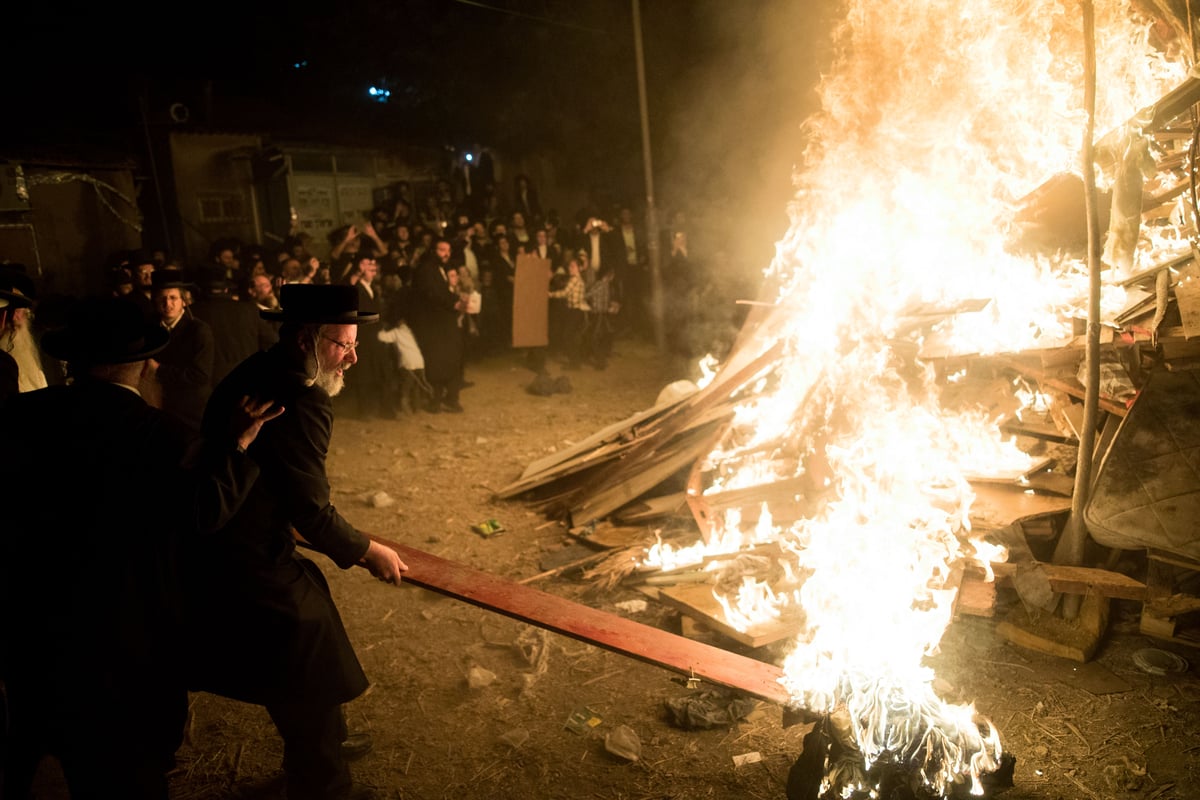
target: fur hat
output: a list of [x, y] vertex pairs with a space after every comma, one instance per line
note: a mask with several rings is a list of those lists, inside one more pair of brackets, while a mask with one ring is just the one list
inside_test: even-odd
[[129, 300], [112, 297], [99, 298], [91, 297], [80, 301], [69, 313], [64, 327], [46, 332], [41, 339], [41, 349], [57, 360], [88, 365], [120, 364], [146, 359], [161, 351], [168, 342], [170, 333], [160, 325], [147, 321], [139, 307]]
[[379, 313], [360, 311], [358, 307], [359, 293], [355, 286], [338, 284], [285, 284], [278, 292], [280, 308], [260, 310], [260, 315], [263, 319], [279, 322], [290, 322], [304, 324], [364, 324], [378, 321]]

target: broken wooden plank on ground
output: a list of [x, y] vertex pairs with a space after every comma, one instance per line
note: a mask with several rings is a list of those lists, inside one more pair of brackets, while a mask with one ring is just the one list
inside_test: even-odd
[[701, 622], [731, 639], [747, 646], [755, 648], [792, 637], [797, 633], [795, 626], [784, 624], [776, 620], [764, 621], [741, 632], [727, 621], [723, 607], [713, 594], [713, 585], [709, 583], [694, 583], [685, 585], [661, 587], [659, 591], [659, 600], [685, 615]]
[[1028, 481], [1029, 477], [1048, 469], [1056, 463], [1055, 459], [1051, 457], [1045, 457], [1027, 467], [1002, 473], [998, 472], [986, 474], [964, 474], [965, 478], [974, 485], [984, 483], [1000, 485], [1014, 484], [1026, 488], [1023, 484]]
[[775, 524], [784, 524], [800, 519], [806, 510], [802, 498], [811, 482], [809, 478], [799, 477], [703, 495], [690, 486], [687, 501], [705, 542], [712, 543], [714, 522], [730, 509], [735, 508], [740, 509], [742, 524], [753, 527], [760, 516], [762, 505], [766, 503]]
[[684, 513], [688, 510], [686, 492], [681, 491], [655, 497], [643, 497], [636, 503], [623, 507], [614, 513], [614, 521], [624, 524], [631, 524], [640, 523]]
[[371, 539], [396, 550], [410, 568], [403, 578], [405, 582], [626, 656], [785, 706], [791, 699], [781, 684], [782, 670], [777, 666], [699, 642], [610, 613], [574, 602], [372, 534]]
[[597, 480], [598, 487], [592, 491], [581, 501], [574, 503], [569, 510], [569, 517], [573, 526], [585, 525], [602, 518], [627, 504], [634, 502], [647, 492], [685, 469], [699, 457], [698, 449], [709, 440], [713, 430], [709, 427], [691, 431], [656, 450], [648, 453], [636, 465], [618, 464], [626, 468], [616, 475], [610, 474]]
[[1001, 528], [1026, 520], [1069, 512], [1072, 504], [1071, 498], [1041, 494], [1015, 485], [1008, 484], [972, 483], [976, 497], [970, 508], [970, 519], [986, 527]]
[[[1082, 400], [1086, 398], [1086, 389], [1074, 376], [1056, 376], [1048, 374], [1043, 369], [1016, 355], [994, 356], [994, 360], [1009, 367], [1044, 386]], [[1100, 396], [1097, 403], [1101, 410], [1122, 417], [1128, 413], [1128, 407], [1121, 402]]]
[[1053, 423], [1035, 419], [1021, 419], [1013, 417], [1002, 422], [999, 427], [1001, 432], [1010, 435], [1027, 437], [1054, 443], [1077, 445], [1079, 439], [1073, 434], [1065, 434]]
[[[593, 434], [582, 441], [539, 459], [528, 465], [518, 480], [498, 492], [497, 497], [509, 498], [570, 472], [592, 466], [592, 462], [617, 454], [638, 437], [639, 431], [654, 419], [670, 411], [680, 401], [676, 401], [640, 411]], [[576, 468], [577, 462], [585, 462]]]
[[1020, 569], [1038, 567], [1048, 579], [1051, 590], [1058, 593], [1084, 595], [1093, 594], [1108, 598], [1142, 601], [1146, 598], [1147, 585], [1123, 573], [1097, 568], [1040, 562], [1033, 564], [994, 564], [993, 569], [998, 582], [1005, 585]]
[[628, 547], [645, 542], [652, 537], [644, 526], [619, 526], [603, 520], [593, 525], [581, 526], [569, 529], [568, 533], [572, 538], [598, 548], [609, 549], [621, 547]]

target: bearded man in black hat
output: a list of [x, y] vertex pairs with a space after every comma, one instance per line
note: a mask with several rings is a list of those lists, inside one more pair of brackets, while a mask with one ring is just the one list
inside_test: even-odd
[[0, 671], [10, 704], [1, 796], [16, 800], [27, 798], [41, 758], [56, 756], [73, 797], [167, 800], [168, 773], [182, 739], [188, 699], [179, 646], [183, 607], [177, 557], [186, 536], [210, 533], [225, 522], [259, 472], [244, 452], [272, 414], [265, 404], [242, 403], [204, 446], [181, 423], [143, 400], [137, 387], [153, 377], [149, 360], [167, 344], [168, 334], [126, 299], [101, 298], [78, 301], [64, 327], [45, 332], [40, 345], [49, 355], [67, 364], [70, 382], [16, 395], [4, 403], [5, 444], [16, 457], [0, 459], [0, 504], [6, 516], [0, 528]]
[[[15, 358], [0, 348], [0, 407], [8, 397], [16, 395], [19, 390], [20, 367]], [[32, 304], [30, 299], [16, 292], [0, 290], [0, 333], [9, 328], [11, 315], [16, 311], [23, 308], [29, 308]]]
[[359, 311], [357, 289], [347, 285], [287, 284], [280, 290], [280, 309], [260, 311], [263, 318], [281, 322], [278, 343], [240, 363], [215, 389], [205, 412], [204, 432], [223, 430], [242, 396], [279, 404], [287, 409], [248, 450], [262, 472], [237, 514], [217, 535], [206, 540], [194, 561], [197, 630], [193, 688], [264, 706], [284, 739], [283, 766], [289, 800], [332, 800], [368, 796], [365, 788], [352, 785], [345, 749], [346, 728], [341, 706], [364, 692], [368, 684], [319, 566], [297, 553], [297, 537], [344, 569], [360, 565], [381, 581], [398, 585], [407, 567], [396, 552], [355, 529], [332, 505], [325, 465], [333, 424], [332, 398], [344, 388], [345, 372], [357, 362], [358, 324], [376, 322], [379, 314]]

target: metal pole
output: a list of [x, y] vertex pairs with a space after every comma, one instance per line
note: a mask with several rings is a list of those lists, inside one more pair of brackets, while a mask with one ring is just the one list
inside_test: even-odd
[[646, 201], [646, 222], [647, 248], [651, 281], [651, 313], [656, 347], [662, 352], [666, 349], [664, 323], [659, 232], [653, 182], [653, 175], [646, 89], [640, 13], [640, 0], [632, 0], [632, 7], [642, 139]]

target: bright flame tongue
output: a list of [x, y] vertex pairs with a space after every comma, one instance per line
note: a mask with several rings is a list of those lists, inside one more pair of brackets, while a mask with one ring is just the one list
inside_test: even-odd
[[[815, 490], [810, 517], [768, 533], [786, 549], [770, 589], [745, 576], [721, 598], [734, 625], [790, 614], [801, 631], [784, 665], [784, 683], [797, 705], [836, 718], [859, 762], [829, 766], [825, 788], [846, 796], [860, 788], [864, 775], [885, 753], [921, 771], [927, 786], [945, 794], [953, 783], [968, 782], [980, 794], [979, 775], [997, 768], [1001, 748], [996, 731], [969, 706], [952, 706], [936, 698], [923, 657], [934, 652], [950, 620], [958, 574], [975, 556], [967, 514], [973, 495], [964, 476], [1028, 466], [1028, 457], [1000, 441], [993, 419], [941, 410], [932, 378], [895, 354], [895, 342], [922, 328], [910, 322], [919, 309], [961, 310], [975, 300], [988, 301], [985, 310], [955, 315], [934, 329], [941, 352], [985, 353], [1061, 345], [1071, 335], [1071, 315], [1088, 297], [1084, 263], [1014, 254], [1008, 246], [1013, 211], [1022, 199], [1057, 173], [1075, 172], [1085, 127], [1080, 9], [1075, 1], [900, 0], [883, 5], [852, 0], [839, 36], [840, 58], [820, 87], [823, 111], [807, 124], [808, 147], [791, 210], [792, 224], [766, 276], [780, 286], [777, 310], [758, 328], [761, 350], [782, 339], [786, 352], [737, 413], [730, 433], [708, 459], [714, 481], [705, 494], [806, 476]], [[1188, 71], [1149, 45], [1149, 28], [1124, 1], [1098, 0], [1095, 11], [1099, 63], [1096, 136], [1116, 128], [1183, 81]], [[761, 541], [772, 517], [766, 508], [755, 531], [741, 531], [740, 511], [730, 512], [714, 526], [720, 549], [732, 538]], [[1188, 245], [1185, 236], [1168, 237], [1137, 254], [1144, 266], [1165, 260], [1161, 249]], [[791, 442], [789, 460], [770, 443]], [[652, 558], [670, 564], [671, 553], [661, 548]], [[1121, 298], [1107, 297], [1105, 308], [1121, 308]]]

